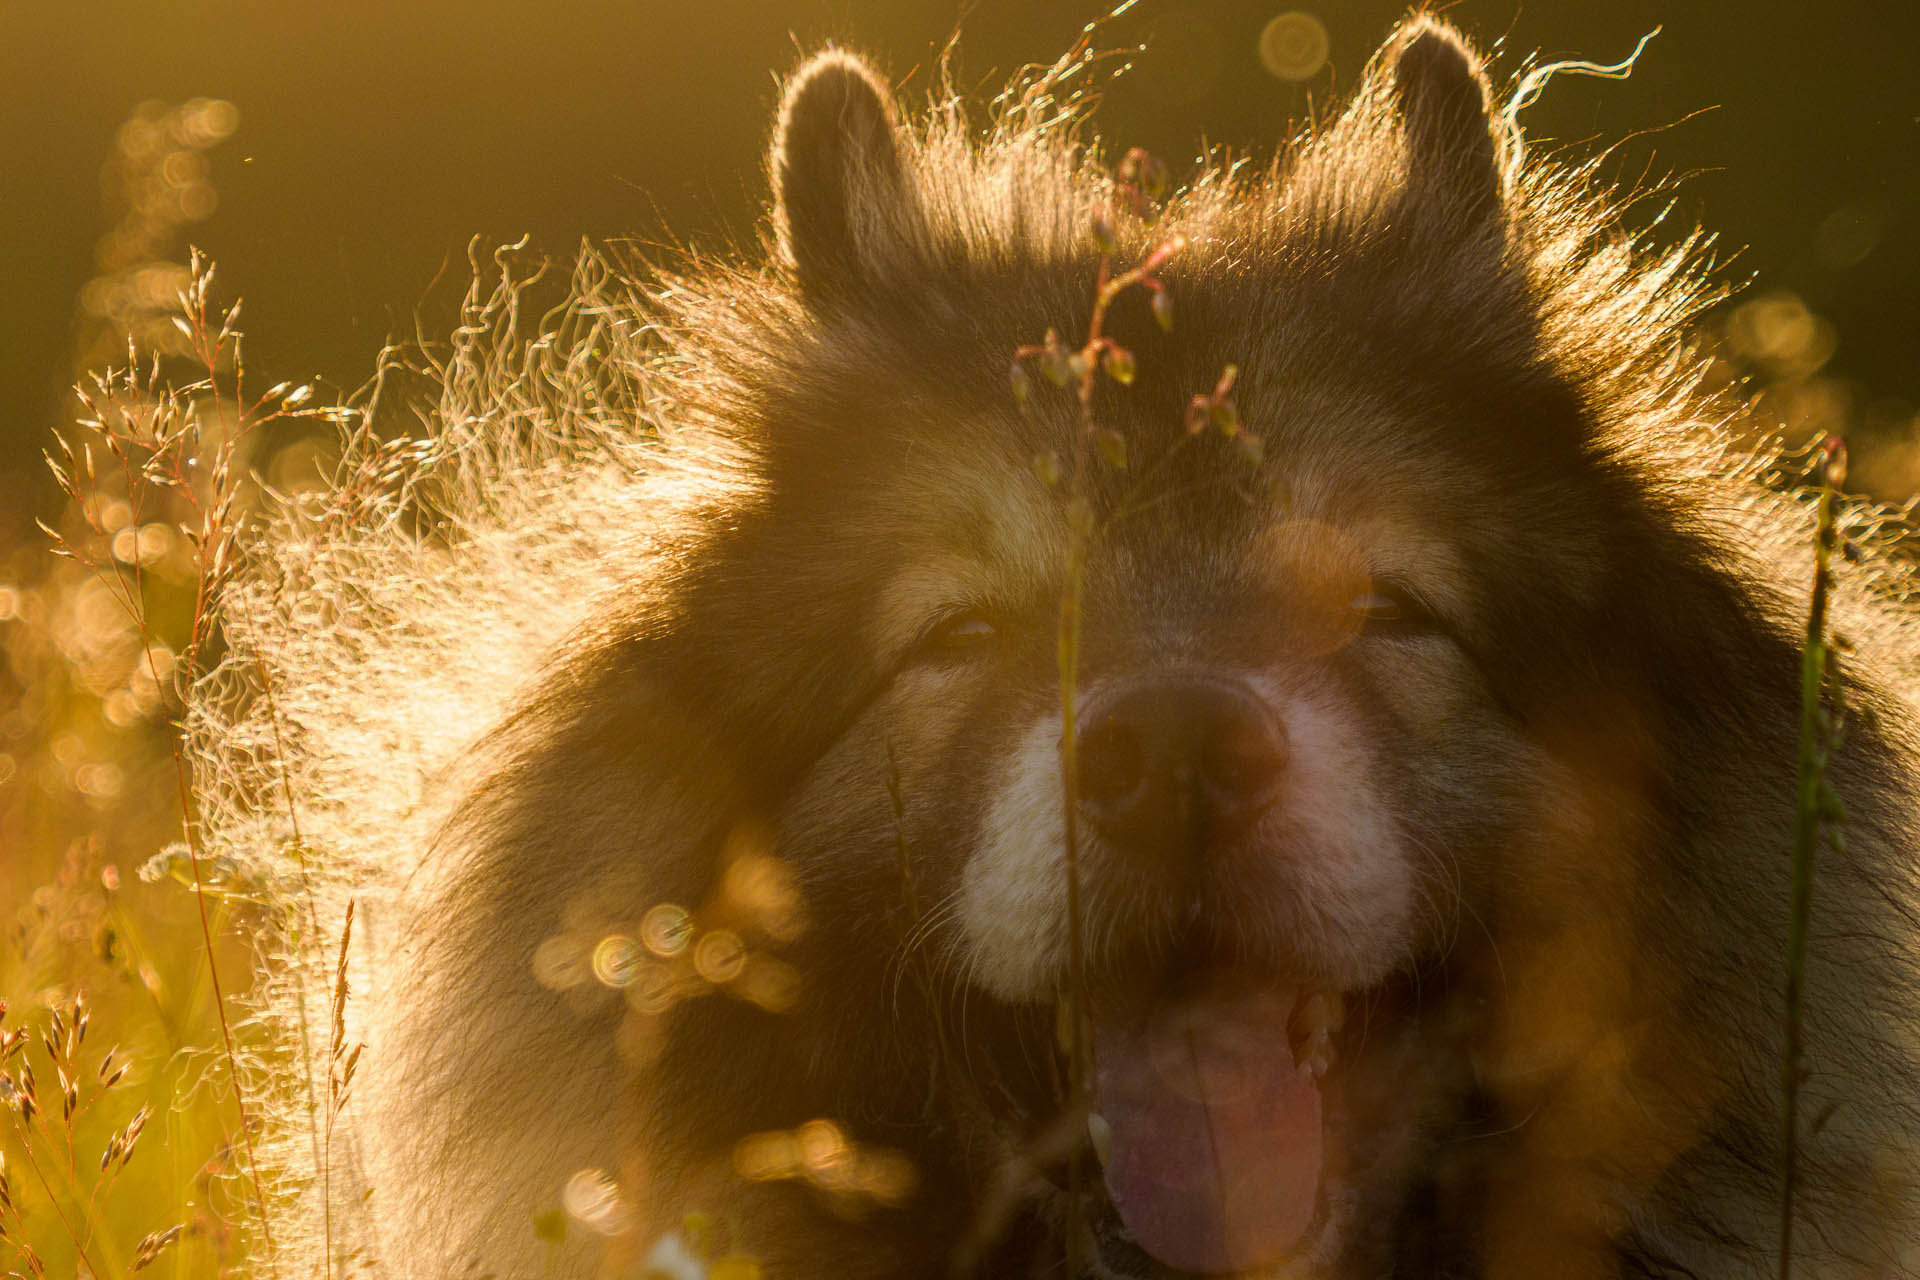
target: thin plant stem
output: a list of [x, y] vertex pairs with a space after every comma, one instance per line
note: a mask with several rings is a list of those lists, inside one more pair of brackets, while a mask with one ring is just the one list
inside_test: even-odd
[[[1068, 958], [1060, 1030], [1068, 1060], [1064, 1121], [1076, 1133], [1087, 1126], [1095, 1068], [1085, 942], [1079, 841], [1078, 698], [1086, 577], [1091, 550], [1106, 525], [1136, 509], [1135, 498], [1167, 461], [1164, 455], [1147, 469], [1105, 523], [1096, 519], [1088, 493], [1088, 470], [1094, 445], [1107, 466], [1126, 467], [1125, 439], [1097, 424], [1092, 403], [1101, 371], [1124, 387], [1136, 376], [1133, 353], [1105, 334], [1109, 308], [1126, 291], [1139, 286], [1150, 294], [1153, 314], [1163, 328], [1171, 326], [1170, 302], [1157, 272], [1188, 243], [1178, 233], [1158, 243], [1131, 269], [1114, 273], [1118, 242], [1108, 213], [1095, 213], [1091, 230], [1100, 255], [1085, 340], [1070, 350], [1051, 329], [1044, 343], [1019, 347], [1014, 353], [1013, 392], [1023, 404], [1030, 388], [1025, 363], [1034, 361], [1055, 385], [1072, 388], [1078, 407], [1065, 493], [1067, 535], [1056, 643], [1061, 720], [1060, 771]], [[1259, 441], [1242, 430], [1230, 395], [1237, 371], [1229, 364], [1209, 394], [1195, 395], [1186, 413], [1188, 438], [1211, 425], [1237, 442], [1250, 460], [1259, 461]], [[1086, 1271], [1086, 1250], [1084, 1140], [1067, 1142], [1066, 1266], [1071, 1277]], [[1164, 167], [1138, 148], [1128, 153], [1119, 170], [1114, 213], [1127, 204], [1144, 220], [1166, 186]], [[1060, 459], [1049, 451], [1035, 459], [1036, 471], [1049, 487], [1062, 481]]]
[[35, 1176], [80, 1259], [94, 1275], [112, 1274], [100, 1271], [88, 1255], [81, 1234], [77, 1232], [65, 1212], [35, 1154], [32, 1134], [26, 1124], [15, 1120], [20, 1136], [20, 1148], [29, 1167]]
[[[210, 487], [204, 502], [197, 491], [198, 412], [168, 391], [165, 410], [185, 415], [174, 433], [161, 429], [162, 410], [154, 410], [153, 439], [148, 443], [104, 413], [92, 422], [125, 474], [136, 527], [150, 489], [163, 486], [177, 491], [199, 520], [195, 586], [188, 636], [177, 671], [185, 687], [194, 685], [212, 628], [215, 598], [227, 575], [234, 534], [232, 466], [240, 438], [305, 400], [306, 388], [289, 396], [277, 409], [267, 406], [279, 388], [248, 406], [234, 305], [216, 326], [207, 309], [212, 270], [196, 251], [190, 265], [192, 279], [182, 297], [182, 314], [176, 321], [205, 377], [185, 390], [203, 394], [212, 411], [221, 405], [220, 364], [230, 346], [233, 356], [232, 389], [237, 428], [219, 440], [207, 471]], [[226, 1006], [225, 986], [219, 970], [203, 865], [206, 855], [190, 769], [182, 745], [187, 726], [177, 722], [170, 747], [207, 975], [233, 1092], [247, 1174], [271, 1273], [278, 1276], [278, 1260], [256, 1155], [246, 1090]], [[130, 573], [83, 553], [55, 533], [56, 546], [92, 569], [116, 594], [136, 628], [148, 674], [156, 689], [166, 689], [146, 605], [143, 567], [136, 553]], [[86, 504], [72, 472], [55, 465], [56, 476], [72, 496]], [[85, 483], [95, 480], [91, 450], [82, 450]], [[152, 395], [161, 384], [157, 358], [145, 393]], [[130, 365], [128, 387], [141, 391]], [[102, 381], [102, 394], [113, 395], [111, 383]]]
[[1820, 445], [1820, 488], [1814, 545], [1815, 563], [1801, 669], [1801, 706], [1790, 910], [1788, 930], [1784, 1052], [1783, 1059], [1782, 1174], [1780, 1207], [1779, 1278], [1790, 1280], [1799, 1167], [1799, 1097], [1803, 1074], [1805, 973], [1816, 853], [1824, 821], [1835, 814], [1827, 779], [1831, 716], [1823, 706], [1822, 695], [1827, 683], [1829, 651], [1826, 628], [1834, 552], [1837, 541], [1836, 489], [1844, 480], [1846, 461], [1844, 444], [1831, 435]]
[[[1077, 703], [1085, 574], [1094, 521], [1085, 496], [1089, 442], [1095, 429], [1093, 397], [1102, 357], [1114, 345], [1104, 332], [1109, 307], [1126, 289], [1153, 280], [1153, 273], [1185, 245], [1179, 236], [1154, 249], [1138, 266], [1115, 276], [1111, 252], [1100, 254], [1094, 302], [1080, 356], [1075, 388], [1079, 417], [1075, 436], [1068, 518], [1068, 541], [1057, 640], [1057, 657], [1062, 719], [1060, 754], [1063, 816], [1063, 864], [1066, 893], [1068, 946], [1068, 1118], [1077, 1130], [1091, 1109], [1093, 1053], [1088, 1024], [1091, 1013], [1086, 967], [1078, 834], [1079, 785]], [[1086, 1241], [1083, 1143], [1068, 1144], [1067, 1266], [1070, 1277], [1082, 1274]]]

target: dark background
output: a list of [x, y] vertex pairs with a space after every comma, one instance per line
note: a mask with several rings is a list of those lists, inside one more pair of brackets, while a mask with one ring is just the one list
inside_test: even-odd
[[[0, 506], [17, 520], [56, 501], [36, 461], [78, 375], [76, 297], [98, 271], [97, 244], [115, 220], [101, 180], [120, 125], [143, 99], [221, 98], [238, 108], [238, 131], [207, 154], [218, 207], [189, 233], [218, 263], [221, 295], [244, 297], [248, 363], [264, 380], [318, 378], [336, 395], [362, 383], [387, 338], [448, 329], [454, 300], [435, 279], [464, 282], [466, 245], [531, 236], [536, 247], [563, 259], [583, 237], [749, 242], [766, 199], [760, 166], [778, 75], [827, 39], [869, 51], [911, 100], [958, 25], [960, 83], [991, 91], [1022, 63], [1052, 61], [1100, 9], [1076, 3], [928, 0], [548, 0], [440, 0], [11, 4], [0, 0], [0, 229]], [[1462, 0], [1446, 12], [1495, 56], [1503, 81], [1530, 55], [1618, 60], [1655, 24], [1664, 24], [1628, 83], [1563, 77], [1524, 118], [1535, 141], [1619, 143], [1608, 170], [1621, 178], [1684, 176], [1671, 225], [1715, 228], [1729, 281], [1752, 281], [1748, 297], [1789, 291], [1838, 338], [1824, 370], [1883, 431], [1910, 431], [1920, 392], [1920, 250], [1919, 7], [1904, 0], [1809, 5], [1778, 0]], [[1179, 166], [1205, 140], [1264, 156], [1314, 106], [1336, 100], [1404, 9], [1398, 0], [1147, 0], [1104, 28], [1103, 45], [1150, 44], [1105, 98], [1099, 127], [1117, 145], [1143, 144]], [[1329, 63], [1304, 83], [1281, 81], [1263, 67], [1256, 48], [1265, 23], [1292, 8], [1314, 13], [1330, 35]]]

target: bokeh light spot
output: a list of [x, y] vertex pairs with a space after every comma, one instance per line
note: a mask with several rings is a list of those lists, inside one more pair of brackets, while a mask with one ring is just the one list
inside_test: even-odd
[[238, 108], [229, 101], [217, 99], [193, 99], [182, 110], [176, 127], [180, 140], [188, 146], [203, 148], [211, 146], [229, 137], [238, 127], [240, 116]]
[[784, 1131], [751, 1134], [737, 1143], [733, 1154], [734, 1168], [742, 1177], [752, 1181], [770, 1181], [793, 1177], [800, 1167], [799, 1145], [794, 1135]]
[[803, 1181], [836, 1198], [863, 1196], [884, 1204], [899, 1205], [910, 1198], [919, 1180], [913, 1161], [899, 1151], [856, 1143], [835, 1121], [814, 1118], [794, 1130], [753, 1133], [739, 1141], [732, 1152], [735, 1172], [749, 1181], [763, 1182], [789, 1179]]
[[884, 1204], [899, 1205], [910, 1199], [918, 1181], [918, 1175], [913, 1162], [903, 1154], [890, 1151], [875, 1151], [863, 1156], [860, 1169], [862, 1190]]
[[1776, 291], [1745, 301], [1733, 312], [1727, 336], [1736, 353], [1748, 360], [1763, 365], [1774, 379], [1806, 377], [1821, 368], [1832, 356], [1837, 346], [1837, 335], [1830, 323], [1812, 313], [1801, 298], [1790, 292]]
[[532, 969], [536, 981], [550, 990], [563, 991], [578, 986], [590, 976], [591, 968], [581, 946], [576, 939], [566, 935], [558, 935], [545, 940], [537, 946], [532, 959]]
[[615, 988], [625, 988], [635, 981], [645, 960], [643, 950], [634, 939], [621, 934], [609, 934], [595, 945], [591, 962], [594, 975], [603, 985]]
[[1266, 24], [1259, 37], [1258, 50], [1261, 63], [1275, 77], [1292, 82], [1304, 81], [1315, 75], [1327, 62], [1330, 52], [1330, 39], [1324, 24], [1315, 16], [1304, 11], [1290, 11], [1276, 16]]
[[710, 983], [717, 986], [729, 983], [739, 976], [745, 968], [747, 957], [746, 947], [738, 935], [728, 929], [712, 930], [700, 937], [694, 948], [694, 965], [700, 976]]
[[642, 920], [640, 938], [647, 950], [662, 958], [671, 958], [678, 955], [685, 949], [693, 934], [693, 922], [690, 913], [682, 906], [672, 903], [660, 903], [651, 908]]
[[175, 535], [172, 528], [162, 522], [153, 522], [140, 527], [136, 539], [136, 557], [142, 565], [150, 565], [159, 561], [173, 548]]
[[118, 796], [124, 784], [124, 773], [118, 766], [110, 763], [91, 763], [76, 769], [74, 776], [74, 787], [89, 798], [105, 800]]
[[192, 222], [204, 221], [214, 213], [218, 206], [218, 195], [210, 184], [202, 182], [183, 187], [178, 193], [177, 204], [179, 215], [183, 221]]
[[625, 990], [626, 1004], [637, 1014], [656, 1017], [668, 1011], [679, 999], [680, 985], [673, 972], [667, 966], [646, 965], [639, 970]]
[[767, 936], [777, 942], [791, 942], [804, 930], [803, 902], [791, 871], [782, 860], [760, 853], [751, 853], [736, 857], [727, 870], [723, 886], [724, 901], [729, 909], [746, 915]]
[[562, 1203], [569, 1215], [596, 1233], [610, 1236], [626, 1234], [633, 1226], [632, 1214], [613, 1177], [602, 1169], [582, 1169], [570, 1177], [563, 1192]]
[[852, 1171], [851, 1152], [845, 1134], [831, 1120], [817, 1119], [802, 1124], [795, 1134], [800, 1163], [810, 1180], [825, 1190], [848, 1190]]
[[801, 978], [799, 970], [787, 962], [760, 953], [748, 957], [744, 970], [732, 984], [733, 994], [770, 1012], [785, 1013], [791, 1009], [798, 997]]
[[1847, 205], [1835, 210], [1821, 222], [1814, 235], [1815, 253], [1826, 266], [1837, 269], [1849, 268], [1857, 265], [1870, 255], [1880, 242], [1884, 231], [1884, 220], [1876, 211], [1860, 205]]
[[209, 170], [207, 159], [201, 152], [189, 150], [170, 152], [161, 163], [160, 172], [163, 181], [174, 186], [185, 186], [204, 180]]

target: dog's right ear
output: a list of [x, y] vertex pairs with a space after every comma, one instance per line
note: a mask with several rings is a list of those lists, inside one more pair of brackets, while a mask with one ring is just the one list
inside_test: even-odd
[[1494, 109], [1492, 92], [1482, 61], [1460, 33], [1441, 19], [1422, 15], [1404, 24], [1388, 44], [1392, 89], [1400, 109], [1407, 137], [1410, 180], [1422, 189], [1423, 197], [1447, 207], [1469, 222], [1490, 222], [1501, 216], [1506, 195], [1506, 167], [1511, 141], [1506, 123]]
[[860, 58], [831, 48], [811, 58], [791, 77], [784, 92], [769, 161], [775, 200], [774, 214], [779, 253], [809, 295], [818, 298], [879, 279], [900, 266], [916, 236], [918, 212], [897, 137], [897, 118], [891, 97], [878, 75]]

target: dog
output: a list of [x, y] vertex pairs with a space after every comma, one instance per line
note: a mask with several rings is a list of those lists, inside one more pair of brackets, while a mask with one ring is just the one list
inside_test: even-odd
[[[270, 673], [277, 697], [201, 723], [209, 754], [263, 741], [274, 715], [327, 915], [357, 903], [340, 1033], [366, 1050], [324, 1150], [291, 1100], [273, 1138], [300, 1249], [393, 1277], [691, 1274], [725, 1256], [789, 1277], [1082, 1276], [1752, 1277], [1774, 1271], [1780, 1226], [1782, 1029], [1811, 506], [1727, 428], [1739, 409], [1704, 391], [1685, 325], [1713, 295], [1694, 244], [1646, 250], [1585, 173], [1532, 155], [1468, 41], [1438, 18], [1414, 16], [1385, 41], [1345, 110], [1256, 171], [1213, 162], [1157, 207], [1137, 156], [1115, 177], [1056, 67], [1010, 92], [983, 136], [952, 101], [909, 123], [866, 61], [829, 49], [789, 78], [773, 133], [768, 250], [628, 278], [588, 255], [570, 309], [525, 347], [479, 296], [402, 494], [280, 524], [229, 597], [234, 654]], [[1919, 1274], [1914, 617], [1896, 554], [1866, 536], [1835, 590], [1845, 731], [1828, 774], [1847, 818], [1819, 863], [1810, 944], [1796, 1251], [1804, 1276]], [[266, 986], [267, 1016], [324, 1043], [332, 928], [312, 928]], [[286, 848], [274, 807], [213, 797], [213, 848]]]

